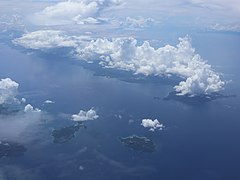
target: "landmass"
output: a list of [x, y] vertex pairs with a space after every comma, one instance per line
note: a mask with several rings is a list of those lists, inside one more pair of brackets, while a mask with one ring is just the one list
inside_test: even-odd
[[125, 137], [120, 137], [120, 140], [123, 145], [127, 147], [137, 151], [148, 152], [154, 152], [155, 150], [155, 145], [152, 140], [151, 140], [146, 137], [142, 137], [134, 135], [127, 137], [123, 138]]
[[87, 128], [86, 126], [81, 123], [77, 123], [75, 124], [70, 126], [66, 126], [60, 129], [54, 130], [53, 129], [52, 135], [54, 138], [53, 142], [56, 143], [61, 143], [59, 144], [67, 142], [75, 137], [75, 133], [82, 127], [83, 128]]
[[170, 92], [167, 97], [163, 98], [163, 100], [174, 100], [182, 102], [186, 104], [190, 104], [195, 105], [204, 103], [218, 99], [233, 97], [235, 97], [235, 95], [223, 95], [219, 93], [215, 92], [216, 93], [207, 94], [191, 95], [188, 94], [184, 95], [178, 95], [177, 92], [173, 91], [175, 92]]

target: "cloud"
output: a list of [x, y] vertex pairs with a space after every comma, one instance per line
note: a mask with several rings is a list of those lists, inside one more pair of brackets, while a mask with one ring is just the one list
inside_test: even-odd
[[[185, 1], [188, 2], [192, 4], [196, 5], [201, 8], [209, 8], [207, 9], [218, 11], [231, 10], [230, 14], [236, 14], [240, 12], [240, 2], [237, 0], [189, 0]], [[239, 17], [239, 14], [238, 15]]]
[[73, 114], [72, 116], [72, 120], [75, 121], [81, 122], [83, 121], [94, 120], [98, 118], [99, 117], [96, 112], [92, 107], [91, 109], [87, 111], [81, 110], [80, 111], [78, 114]]
[[21, 101], [22, 103], [26, 103], [27, 100], [25, 98], [21, 98]]
[[200, 56], [201, 55], [195, 53], [195, 49], [191, 45], [191, 41], [189, 37], [182, 38], [179, 38], [179, 43], [176, 47], [169, 45], [155, 49], [147, 40], [142, 45], [138, 45], [137, 39], [131, 38], [118, 38], [110, 40], [106, 39], [99, 39], [91, 41], [85, 48], [79, 47], [75, 50], [80, 59], [97, 59], [97, 56], [101, 58], [100, 64], [105, 67], [125, 70], [134, 72], [136, 74], [142, 74], [148, 76], [150, 75], [155, 76], [163, 76], [176, 75], [185, 79], [186, 79], [174, 87], [180, 96], [188, 94], [194, 95], [199, 94], [208, 94], [222, 90], [225, 82], [221, 80], [220, 75], [213, 70], [210, 65], [205, 62]]
[[38, 31], [37, 31], [30, 33], [24, 34], [21, 38], [15, 39], [13, 43], [18, 44], [26, 48], [37, 49], [46, 49], [53, 48], [68, 47], [72, 47], [76, 46], [75, 42], [73, 41], [71, 37], [64, 35], [62, 31], [52, 30], [42, 30]]
[[1, 79], [0, 84], [0, 105], [5, 103], [9, 103], [16, 100], [15, 97], [17, 95], [18, 91], [19, 84], [9, 78], [4, 78], [6, 79]]
[[36, 24], [43, 25], [63, 25], [76, 23], [77, 24], [94, 24], [98, 23], [98, 19], [100, 16], [101, 12], [108, 8], [112, 6], [115, 6], [120, 4], [120, 0], [74, 0], [70, 1], [66, 1], [60, 2], [54, 5], [50, 6], [47, 7], [40, 12], [35, 14], [33, 20]]
[[192, 95], [203, 94], [209, 94], [213, 92], [217, 92], [221, 90], [225, 84], [220, 78], [220, 76], [213, 71], [212, 71], [210, 66], [206, 64], [201, 64], [203, 65], [198, 68], [200, 69], [195, 69], [195, 73], [184, 81], [180, 82], [179, 85], [177, 85], [176, 84], [175, 89], [178, 93], [178, 95], [184, 95], [188, 94]]
[[48, 104], [54, 104], [56, 102], [49, 100], [47, 100], [43, 103]]
[[1, 14], [0, 12], [0, 32], [4, 32], [12, 30], [16, 31], [18, 30], [23, 31], [25, 30], [25, 26], [23, 21], [23, 17], [18, 13], [14, 13], [14, 12], [11, 14], [6, 14], [8, 13]]
[[88, 36], [84, 37], [70, 36], [65, 35], [63, 32], [59, 32], [49, 30], [45, 31], [38, 31], [26, 34], [19, 38], [14, 40], [14, 43], [30, 49], [45, 49], [63, 47], [71, 47], [73, 55], [81, 60], [92, 61], [96, 61], [105, 68], [114, 68], [129, 71], [131, 71], [136, 74], [141, 74], [147, 76], [168, 76], [175, 75], [185, 79], [174, 87], [178, 94], [179, 95], [187, 95], [208, 94], [223, 90], [225, 83], [220, 77], [220, 75], [212, 69], [211, 65], [204, 61], [199, 54], [195, 53], [195, 49], [191, 46], [191, 39], [187, 36], [183, 38], [179, 38], [179, 43], [175, 46], [167, 45], [157, 48], [152, 47], [148, 41], [146, 41], [139, 45], [138, 41], [132, 37], [126, 38], [112, 38], [114, 39], [99, 38], [90, 40]]
[[22, 142], [26, 143], [33, 140], [34, 139], [41, 138], [38, 136], [34, 136], [39, 133], [40, 129], [40, 125], [43, 123], [43, 119], [47, 118], [46, 114], [39, 109], [31, 107], [33, 106], [29, 104], [27, 105], [26, 105], [24, 109], [12, 114], [2, 115], [0, 113], [0, 139], [4, 139], [10, 141], [18, 142]]
[[37, 108], [32, 108], [34, 107], [30, 104], [29, 104], [25, 106], [24, 111], [26, 113], [40, 113], [41, 111], [41, 110]]
[[6, 111], [6, 113], [0, 113], [0, 139], [3, 140], [18, 142], [23, 142], [25, 143], [40, 137], [34, 135], [39, 132], [39, 127], [42, 123], [43, 118], [47, 118], [47, 114], [43, 112], [39, 109], [34, 107], [30, 104], [28, 104], [24, 107], [22, 103], [26, 103], [26, 99], [22, 98], [20, 102], [15, 96], [17, 95], [19, 84], [9, 78], [0, 80], [0, 98], [1, 102], [0, 105], [3, 105], [2, 109]]
[[[174, 0], [168, 1], [150, 0], [146, 1], [142, 0], [132, 0], [126, 2], [124, 8], [123, 12], [118, 13], [118, 15], [116, 11], [115, 16], [121, 16], [122, 14], [126, 14], [126, 16], [138, 16], [140, 13], [147, 17], [151, 17], [157, 20], [161, 21], [161, 26], [163, 27], [172, 28], [172, 26], [177, 27], [186, 27], [190, 30], [192, 26], [193, 27], [201, 30], [210, 24], [217, 24], [215, 23], [223, 24], [227, 26], [239, 27], [240, 9], [240, 0], [182, 0], [184, 1]], [[235, 30], [234, 28], [230, 30]]]
[[[206, 26], [218, 23], [224, 26], [239, 27], [240, 9], [240, 5], [239, 0], [185, 0], [181, 1], [177, 0], [166, 1], [152, 0], [133, 0], [129, 1], [125, 0], [123, 2], [111, 0], [73, 0], [29, 1], [18, 3], [19, 0], [10, 1], [0, 1], [0, 6], [3, 7], [0, 16], [0, 30], [17, 30], [34, 29], [39, 28], [33, 25], [44, 25], [49, 26], [54, 25], [58, 25], [57, 28], [80, 31], [81, 30], [94, 31], [96, 30], [96, 24], [109, 24], [106, 26], [97, 26], [97, 32], [101, 31], [110, 33], [119, 23], [111, 24], [111, 20], [114, 19], [117, 21], [130, 17], [128, 25], [135, 24], [134, 19], [139, 20], [138, 16], [150, 17], [161, 22], [161, 27], [167, 28], [171, 28], [172, 31], [177, 31], [180, 29], [171, 27], [193, 27], [202, 30]], [[239, 28], [228, 28], [225, 30], [237, 30], [239, 33]], [[80, 30], [78, 25], [78, 24], [81, 24]], [[84, 27], [82, 24], [88, 24]]]
[[214, 23], [216, 24], [212, 24], [206, 27], [208, 29], [213, 31], [228, 32], [240, 32], [240, 24], [224, 24]]
[[148, 130], [153, 131], [155, 131], [157, 129], [162, 130], [164, 127], [164, 125], [160, 123], [156, 118], [155, 120], [149, 119], [143, 119], [141, 125], [146, 128], [151, 128]]
[[130, 17], [126, 17], [125, 21], [121, 22], [121, 25], [126, 28], [131, 29], [137, 29], [142, 28], [149, 27], [155, 24], [157, 22], [154, 19], [150, 18], [137, 17], [137, 18]]

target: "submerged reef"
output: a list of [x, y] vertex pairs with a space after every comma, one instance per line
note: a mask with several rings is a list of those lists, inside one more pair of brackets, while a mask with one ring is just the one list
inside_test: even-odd
[[155, 145], [152, 140], [151, 140], [146, 137], [142, 137], [134, 135], [126, 137], [120, 137], [120, 142], [125, 146], [134, 150], [144, 152], [154, 152], [155, 150]]

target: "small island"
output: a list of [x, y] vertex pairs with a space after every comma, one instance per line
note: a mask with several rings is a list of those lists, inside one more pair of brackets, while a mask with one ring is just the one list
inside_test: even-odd
[[215, 92], [209, 94], [205, 94], [191, 95], [192, 94], [178, 95], [178, 93], [174, 91], [172, 92], [170, 92], [167, 97], [163, 98], [163, 100], [173, 100], [182, 102], [186, 104], [197, 105], [209, 102], [215, 100], [225, 98], [235, 97], [235, 95], [223, 95], [219, 93]]
[[5, 157], [15, 157], [23, 155], [26, 151], [27, 149], [22, 145], [14, 142], [0, 141], [0, 158]]
[[54, 130], [52, 131], [52, 135], [54, 138], [53, 142], [56, 143], [61, 143], [59, 144], [67, 142], [70, 140], [75, 137], [75, 133], [82, 127], [83, 128], [87, 128], [86, 126], [81, 123], [77, 123], [75, 124], [70, 126], [66, 126], [60, 129]]
[[151, 140], [146, 137], [140, 137], [135, 135], [131, 135], [133, 136], [125, 137], [126, 138], [120, 137], [120, 142], [125, 146], [134, 150], [144, 152], [154, 152], [155, 150], [155, 146], [152, 140]]

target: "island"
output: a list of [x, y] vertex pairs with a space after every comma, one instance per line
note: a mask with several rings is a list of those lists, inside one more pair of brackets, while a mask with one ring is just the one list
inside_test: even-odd
[[79, 122], [73, 125], [67, 126], [66, 126], [60, 129], [57, 129], [52, 131], [52, 135], [54, 139], [53, 142], [56, 143], [61, 143], [59, 144], [67, 142], [76, 136], [75, 135], [75, 134], [81, 127], [86, 129], [87, 127], [81, 123]]
[[205, 103], [218, 99], [226, 98], [237, 97], [234, 95], [223, 95], [219, 93], [215, 92], [209, 94], [205, 94], [191, 95], [192, 94], [178, 95], [178, 93], [174, 91], [172, 92], [170, 92], [167, 97], [163, 98], [163, 100], [173, 100], [182, 102], [186, 104], [197, 105]]
[[134, 150], [144, 152], [154, 152], [155, 150], [155, 145], [152, 140], [151, 140], [146, 137], [142, 137], [134, 135], [126, 137], [120, 137], [120, 142], [125, 146]]

